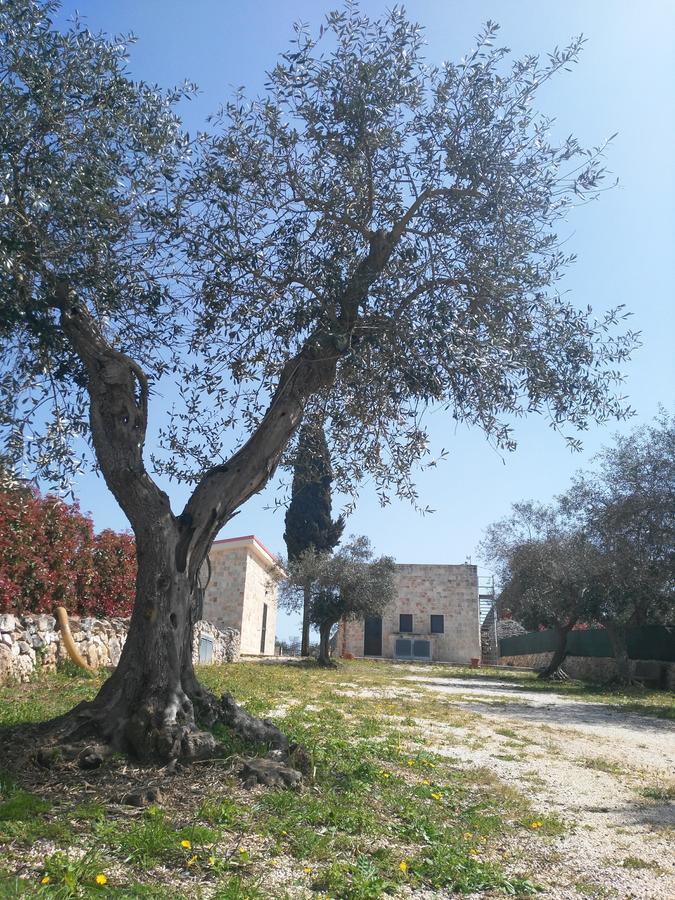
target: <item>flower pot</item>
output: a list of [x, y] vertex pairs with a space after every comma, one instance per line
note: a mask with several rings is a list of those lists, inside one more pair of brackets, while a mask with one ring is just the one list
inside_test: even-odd
[[474, 658], [471, 658], [470, 662], [471, 668], [478, 668], [480, 664], [480, 658]]

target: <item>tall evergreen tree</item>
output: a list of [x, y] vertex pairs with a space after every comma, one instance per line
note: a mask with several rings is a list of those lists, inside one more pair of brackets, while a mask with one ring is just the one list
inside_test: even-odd
[[[301, 428], [295, 461], [291, 500], [285, 518], [286, 527], [284, 536], [290, 563], [296, 560], [306, 551], [312, 549], [319, 553], [332, 551], [340, 541], [344, 528], [344, 519], [341, 515], [333, 521], [331, 495], [332, 469], [330, 456], [322, 423], [309, 419]], [[301, 655], [306, 656], [309, 652], [310, 602], [310, 584], [304, 586]]]

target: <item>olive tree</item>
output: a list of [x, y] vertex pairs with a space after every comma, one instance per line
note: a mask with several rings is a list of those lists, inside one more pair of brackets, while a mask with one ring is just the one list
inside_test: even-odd
[[346, 544], [333, 553], [308, 549], [287, 564], [289, 576], [282, 586], [282, 601], [288, 609], [298, 609], [303, 602], [306, 588], [309, 584], [310, 620], [318, 628], [320, 637], [318, 663], [326, 666], [331, 664], [329, 642], [331, 630], [341, 620], [352, 620], [380, 614], [395, 595], [394, 574], [396, 561], [386, 555], [374, 559], [371, 544], [366, 536], [352, 536]]
[[556, 648], [550, 661], [541, 671], [539, 677], [550, 678], [558, 672], [565, 659], [568, 633], [581, 621], [586, 621], [592, 595], [597, 582], [598, 556], [597, 550], [584, 534], [572, 528], [557, 502], [547, 506], [527, 502], [514, 504], [510, 516], [490, 526], [481, 545], [483, 555], [496, 566], [501, 587], [498, 603], [502, 609], [509, 608], [518, 621], [531, 631], [544, 626], [555, 630]]
[[[539, 86], [577, 61], [581, 40], [547, 56], [512, 60], [489, 23], [463, 61], [432, 66], [423, 57], [423, 31], [398, 8], [373, 21], [352, 5], [330, 14], [316, 36], [302, 27], [271, 71], [264, 96], [250, 101], [240, 91], [193, 139], [183, 132], [174, 106], [183, 94], [135, 82], [128, 72], [125, 40], [92, 34], [78, 21], [60, 32], [49, 20], [57, 5], [49, 0], [0, 0], [0, 338], [3, 344], [0, 407], [9, 455], [24, 451], [42, 477], [73, 474], [89, 452], [134, 530], [138, 557], [137, 599], [119, 666], [92, 702], [78, 707], [64, 723], [139, 755], [172, 758], [213, 751], [213, 740], [198, 731], [195, 720], [208, 724], [233, 707], [216, 701], [197, 682], [191, 660], [193, 595], [200, 567], [216, 534], [276, 472], [306, 411], [322, 411], [339, 483], [347, 489], [368, 473], [379, 492], [415, 497], [409, 470], [428, 452], [422, 412], [429, 407], [443, 407], [450, 417], [474, 424], [505, 448], [514, 446], [508, 423], [521, 412], [542, 412], [559, 428], [584, 426], [625, 413], [613, 385], [635, 338], [616, 329], [620, 310], [599, 317], [574, 305], [558, 281], [569, 261], [556, 229], [574, 206], [596, 196], [603, 184], [603, 147], [587, 151], [572, 136], [558, 142], [533, 102]], [[177, 405], [161, 419], [159, 450], [151, 457], [154, 472], [189, 481], [195, 489], [179, 512], [148, 469], [145, 449], [150, 399], [170, 385]]]

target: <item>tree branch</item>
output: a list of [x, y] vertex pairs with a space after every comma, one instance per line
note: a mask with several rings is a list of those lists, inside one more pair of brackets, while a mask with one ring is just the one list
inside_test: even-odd
[[61, 314], [61, 327], [87, 370], [87, 388], [90, 398], [90, 422], [96, 457], [106, 482], [134, 528], [147, 522], [149, 516], [156, 517], [171, 515], [169, 500], [146, 472], [143, 461], [143, 448], [146, 436], [148, 387], [146, 375], [135, 361], [111, 346], [84, 304], [80, 304], [66, 282], [62, 280], [55, 285], [54, 301]]

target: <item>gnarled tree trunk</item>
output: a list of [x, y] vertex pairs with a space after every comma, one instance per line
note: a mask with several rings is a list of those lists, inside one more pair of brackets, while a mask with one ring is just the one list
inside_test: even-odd
[[319, 665], [328, 666], [333, 666], [334, 662], [331, 660], [329, 643], [330, 637], [330, 632], [334, 622], [324, 622], [319, 627], [319, 632], [320, 636], [318, 661]]

